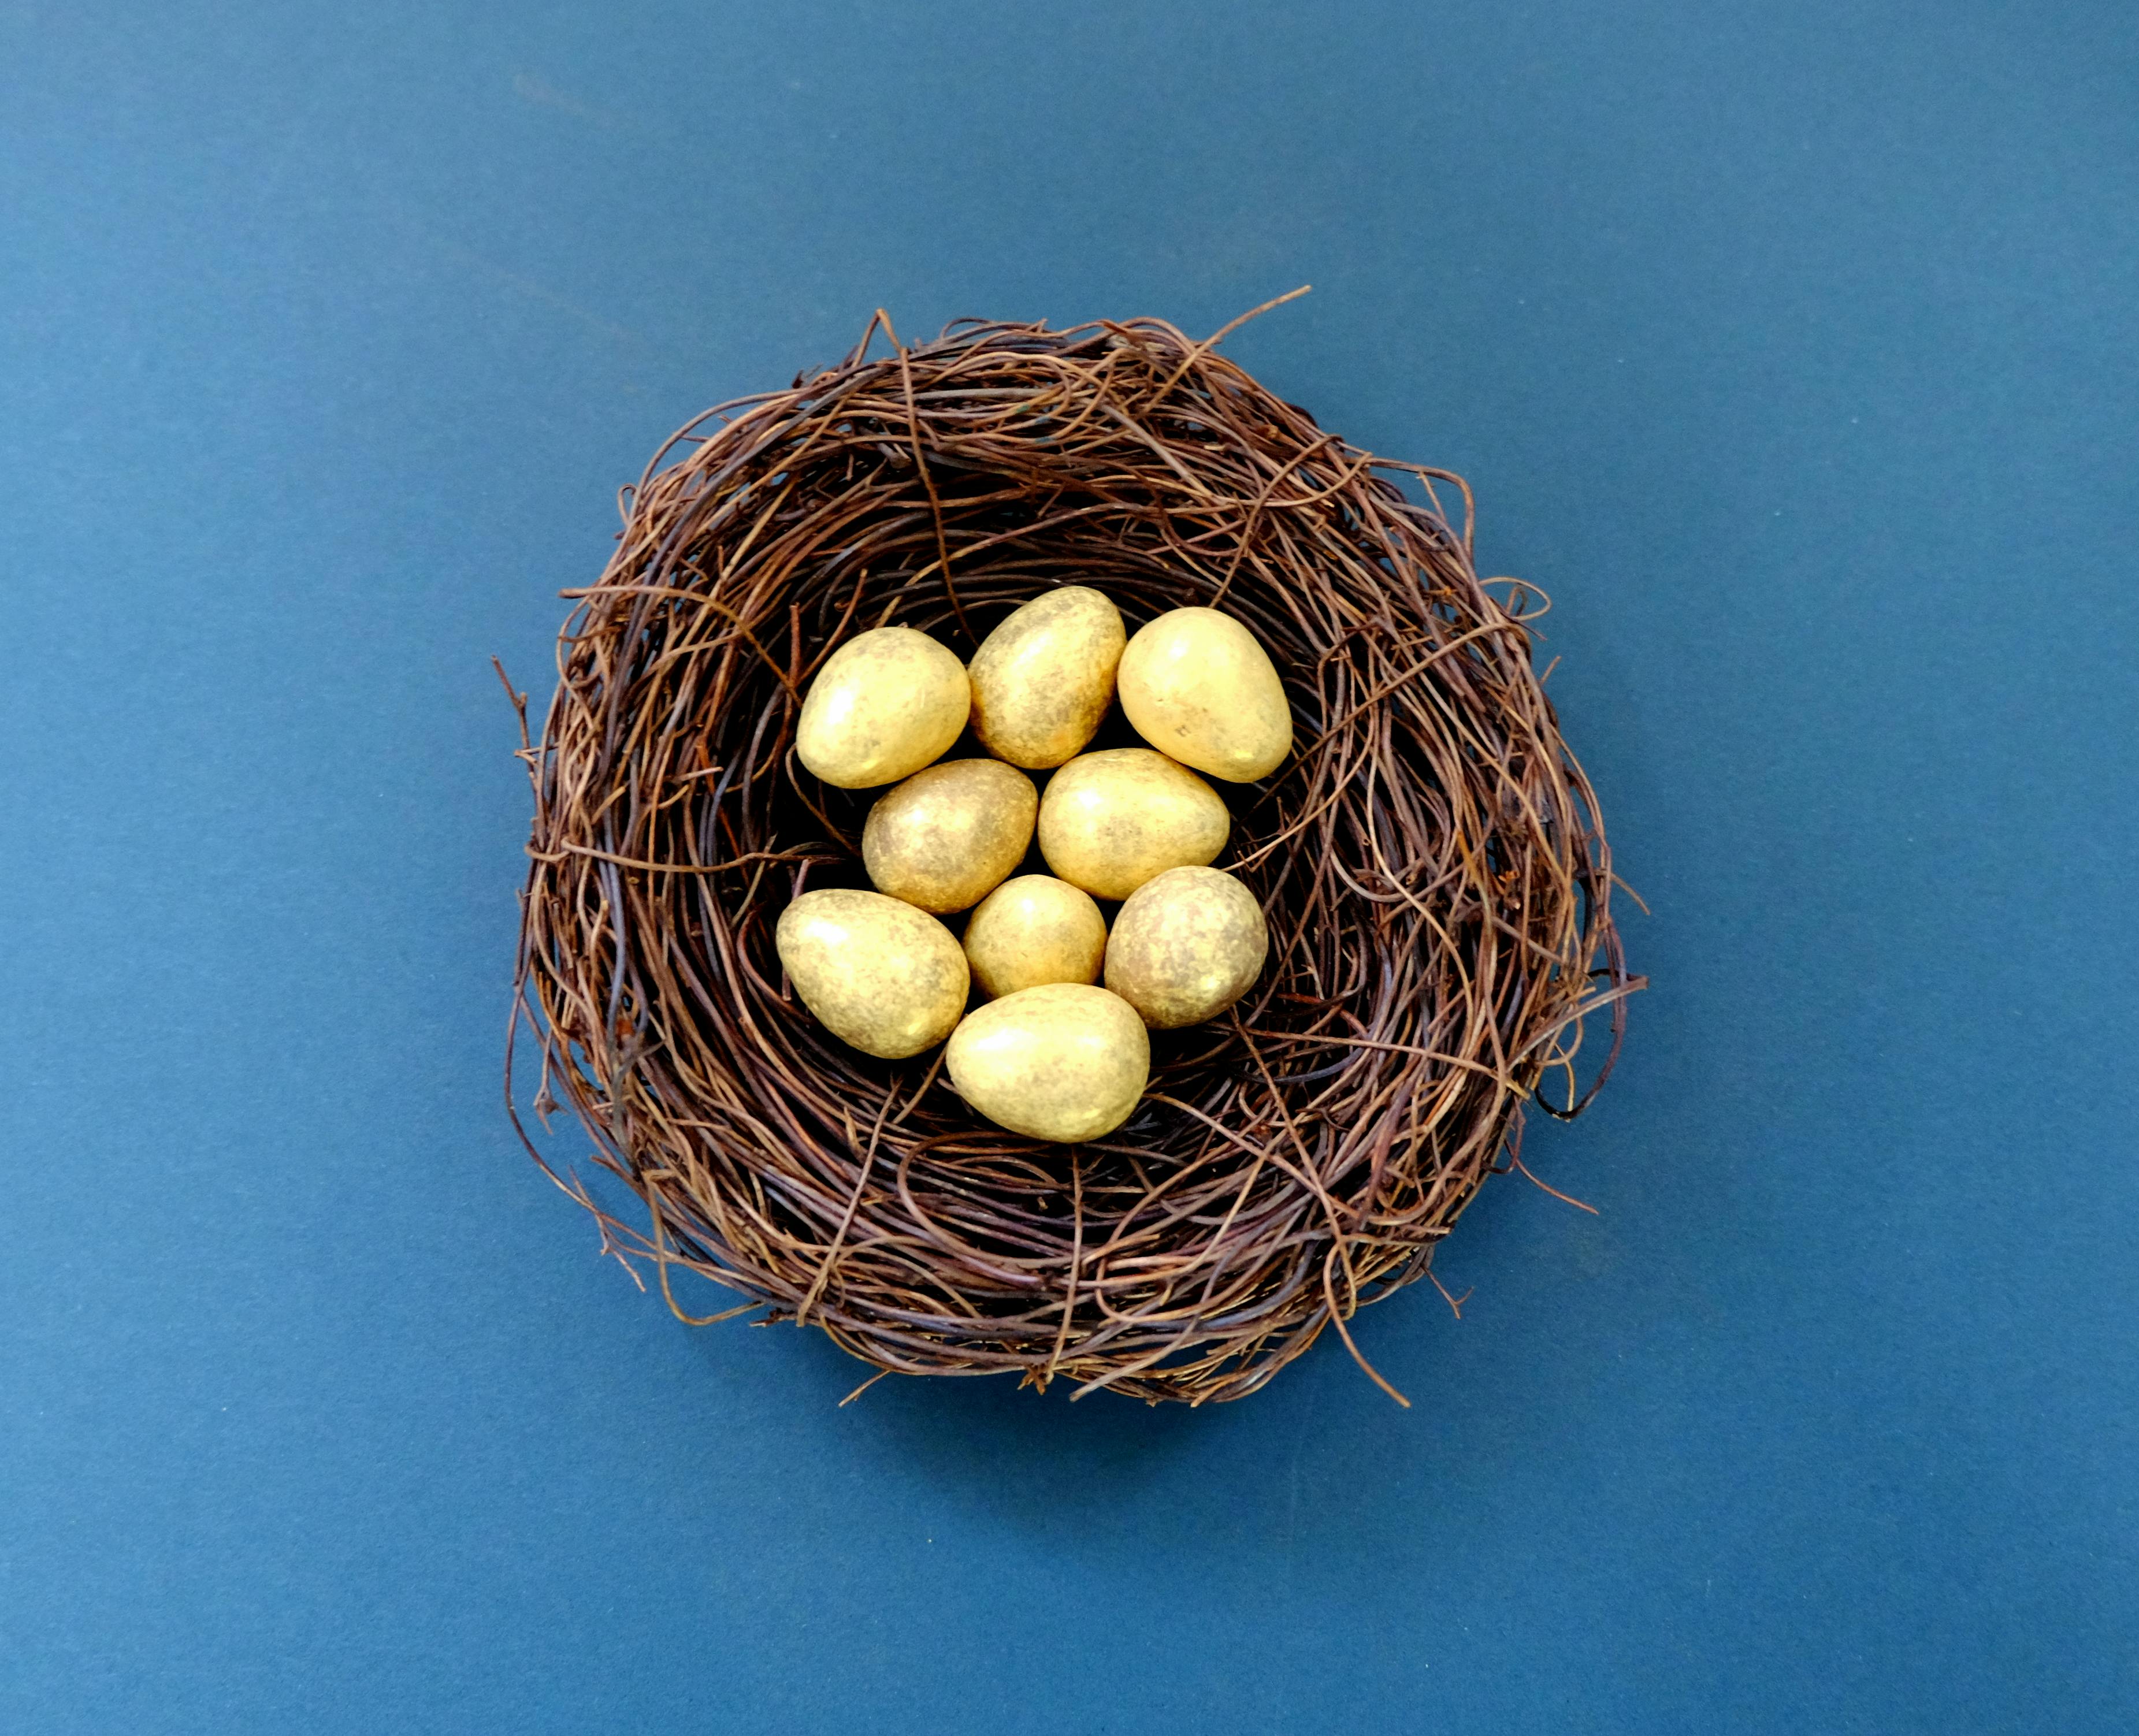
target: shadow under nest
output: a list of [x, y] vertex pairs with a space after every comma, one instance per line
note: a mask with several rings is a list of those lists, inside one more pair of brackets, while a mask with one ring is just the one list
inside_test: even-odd
[[[1530, 665], [1534, 590], [1490, 594], [1471, 565], [1469, 491], [1451, 474], [1361, 453], [1167, 323], [1144, 319], [1074, 328], [961, 321], [933, 342], [869, 355], [881, 315], [841, 364], [710, 413], [668, 443], [624, 501], [619, 548], [564, 628], [559, 686], [540, 740], [526, 746], [536, 795], [513, 1029], [540, 1050], [539, 1113], [567, 1105], [649, 1213], [640, 1229], [599, 1205], [583, 1177], [549, 1168], [628, 1265], [683, 1266], [750, 1298], [737, 1309], [813, 1324], [884, 1372], [991, 1374], [1197, 1403], [1244, 1396], [1367, 1302], [1429, 1273], [1434, 1248], [1489, 1173], [1516, 1160], [1525, 1105], [1571, 1116], [1589, 1100], [1576, 1068], [1583, 1015], [1608, 1007], [1616, 1054], [1631, 978], [1610, 914], [1610, 860], [1593, 799]], [[1270, 653], [1293, 707], [1296, 752], [1260, 784], [1225, 786], [1235, 831], [1219, 861], [1262, 902], [1271, 948], [1261, 979], [1221, 1023], [1153, 1035], [1150, 1088], [1132, 1118], [1103, 1142], [1056, 1147], [999, 1131], [966, 1108], [931, 1054], [888, 1063], [847, 1049], [786, 993], [772, 939], [780, 910], [805, 887], [864, 885], [858, 840], [872, 792], [821, 785], [791, 751], [802, 694], [826, 655], [855, 631], [898, 623], [934, 635], [963, 658], [1016, 605], [1067, 582], [1100, 588], [1135, 628], [1171, 607], [1211, 604], [1241, 619]], [[1462, 492], [1461, 530], [1442, 516], [1437, 483]]]

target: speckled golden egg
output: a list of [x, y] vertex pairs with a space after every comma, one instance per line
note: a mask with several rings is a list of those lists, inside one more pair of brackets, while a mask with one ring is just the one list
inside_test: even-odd
[[1149, 1073], [1149, 1044], [1144, 1024], [1133, 1008], [1105, 989], [1085, 985], [1055, 984], [1030, 988], [991, 1002], [968, 1015], [952, 1034], [946, 1051], [946, 1066], [953, 1083], [972, 1108], [1003, 1127], [1040, 1139], [1065, 1142], [1101, 1137], [1123, 1122], [1137, 1107]]
[[969, 666], [974, 733], [988, 751], [1015, 765], [1035, 769], [1059, 766], [1080, 751], [1094, 736], [1114, 696], [1116, 668], [1127, 640], [1119, 613], [1104, 594], [1087, 587], [1069, 586], [1046, 593], [1019, 608], [988, 634]]
[[1079, 756], [1055, 772], [1041, 800], [1037, 827], [1040, 850], [1055, 875], [1099, 898], [1123, 899], [1153, 877], [1172, 867], [1208, 863], [1224, 848], [1231, 819], [1222, 799], [1202, 780], [1158, 751], [1136, 748], [1104, 751]]
[[1251, 782], [1276, 770], [1291, 749], [1292, 722], [1282, 684], [1267, 653], [1243, 624], [1215, 609], [1192, 607], [1172, 610], [1149, 622], [1130, 639], [1118, 665], [1118, 688], [1125, 716], [1135, 731], [1155, 748], [1190, 766], [1228, 781]]
[[1104, 985], [1132, 1005], [1152, 1028], [1169, 1029], [1199, 1024], [1215, 1017], [1244, 995], [1260, 972], [1267, 951], [1267, 928], [1254, 895], [1235, 876], [1206, 867], [1184, 867], [1158, 875], [1132, 894], [1117, 914], [1105, 956]]
[[952, 653], [925, 633], [903, 627], [884, 627], [861, 633], [839, 648], [822, 665], [806, 693], [796, 729], [795, 750], [804, 765], [824, 781], [844, 788], [865, 788], [897, 782], [942, 756], [962, 732], [971, 708], [970, 687], [964, 668]]
[[776, 948], [799, 998], [824, 1026], [849, 1045], [874, 1056], [895, 1059], [913, 1055], [943, 1039], [957, 1024], [968, 995], [969, 977], [965, 956], [956, 938], [937, 919], [896, 898], [860, 890], [825, 889], [805, 892], [782, 912], [776, 928]]
[[1025, 875], [1006, 880], [981, 902], [967, 921], [962, 941], [974, 981], [986, 996], [996, 999], [1044, 984], [1094, 984], [1099, 976], [1109, 936], [1102, 914], [1089, 894], [1063, 881], [1046, 875]]
[[932, 912], [946, 913], [970, 907], [1000, 884], [1025, 856], [1032, 839], [1039, 797], [1027, 775], [996, 760], [969, 759], [936, 764], [905, 780], [873, 804], [865, 821], [861, 852], [869, 878], [879, 891]]

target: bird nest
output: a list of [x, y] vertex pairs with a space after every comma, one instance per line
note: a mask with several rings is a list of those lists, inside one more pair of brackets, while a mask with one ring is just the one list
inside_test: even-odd
[[[623, 500], [620, 545], [562, 631], [558, 687], [540, 739], [525, 748], [536, 795], [513, 1030], [539, 1049], [538, 1113], [569, 1106], [639, 1210], [572, 1166], [544, 1166], [600, 1220], [606, 1245], [679, 1305], [670, 1274], [683, 1267], [749, 1299], [725, 1313], [811, 1324], [884, 1372], [1016, 1376], [1193, 1404], [1246, 1395], [1368, 1302], [1417, 1279], [1486, 1175], [1517, 1165], [1525, 1108], [1572, 1117], [1602, 1083], [1609, 1054], [1584, 1088], [1576, 1059], [1584, 1016], [1607, 1008], [1616, 1054], [1631, 978], [1609, 912], [1612, 873], [1596, 803], [1531, 666], [1534, 590], [1475, 573], [1469, 490], [1451, 472], [1371, 457], [1170, 325], [1146, 318], [1072, 327], [967, 321], [908, 349], [879, 315], [839, 364], [708, 413], [667, 443]], [[786, 985], [773, 939], [781, 910], [805, 888], [864, 885], [858, 843], [871, 796], [820, 783], [792, 751], [801, 697], [828, 653], [858, 631], [901, 623], [967, 656], [1014, 607], [1065, 583], [1098, 587], [1134, 628], [1176, 606], [1214, 605], [1244, 622], [1269, 651], [1290, 699], [1298, 751], [1269, 779], [1224, 788], [1235, 821], [1226, 868], [1262, 903], [1270, 960], [1250, 994], [1216, 1024], [1153, 1034], [1150, 1087], [1133, 1116], [1106, 1139], [1063, 1147], [1003, 1132], [967, 1107], [931, 1053], [892, 1063], [854, 1051], [818, 1025]], [[1458, 531], [1436, 489], [1462, 498]]]

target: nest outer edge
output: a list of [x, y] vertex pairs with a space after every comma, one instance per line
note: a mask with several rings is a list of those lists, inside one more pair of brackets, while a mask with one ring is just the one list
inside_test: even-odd
[[[577, 1173], [529, 1152], [600, 1224], [605, 1250], [654, 1274], [673, 1309], [693, 1323], [751, 1312], [814, 1325], [883, 1372], [994, 1374], [1199, 1404], [1254, 1391], [1333, 1325], [1358, 1357], [1347, 1323], [1358, 1308], [1431, 1273], [1433, 1250], [1489, 1174], [1519, 1165], [1525, 1106], [1578, 1114], [1609, 1074], [1634, 989], [1609, 905], [1613, 877], [1597, 803], [1531, 664], [1535, 588], [1476, 575], [1469, 488], [1451, 472], [1375, 457], [1328, 433], [1227, 359], [1158, 319], [1046, 326], [964, 320], [908, 349], [879, 315], [839, 364], [708, 412], [668, 441], [624, 496], [618, 550], [560, 634], [559, 684], [539, 739], [522, 737], [535, 795], [507, 1087], [523, 1038], [536, 1052], [536, 1111], [567, 1107], [647, 1215], [629, 1224]], [[1263, 978], [1221, 1024], [1155, 1035], [1151, 1088], [1128, 1124], [1090, 1146], [1054, 1147], [996, 1130], [964, 1107], [932, 1053], [895, 1064], [858, 1054], [817, 1026], [783, 983], [771, 927], [783, 904], [809, 885], [863, 884], [857, 844], [871, 792], [821, 785], [793, 757], [793, 724], [814, 668], [849, 633], [884, 623], [919, 627], [967, 658], [996, 620], [1049, 584], [1094, 584], [1137, 626], [1167, 607], [1203, 603], [1241, 618], [1272, 653], [1295, 712], [1295, 754], [1260, 785], [1224, 787], [1236, 823], [1221, 866], [1256, 892], [1272, 938]], [[747, 1298], [713, 1315], [687, 1313], [670, 1279], [679, 1266]], [[1586, 1020], [1605, 1013], [1610, 1042], [1584, 1085], [1579, 1053]]]

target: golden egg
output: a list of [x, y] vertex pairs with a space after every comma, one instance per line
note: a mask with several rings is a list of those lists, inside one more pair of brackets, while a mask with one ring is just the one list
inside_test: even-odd
[[928, 765], [946, 752], [962, 731], [971, 708], [970, 687], [963, 666], [952, 652], [924, 633], [903, 627], [883, 627], [862, 633], [839, 647], [823, 664], [808, 690], [796, 727], [795, 750], [805, 767], [825, 782], [843, 788], [864, 788], [896, 782]]
[[1132, 894], [1118, 913], [1106, 951], [1104, 982], [1155, 1029], [1170, 1029], [1198, 1024], [1213, 1018], [1244, 995], [1260, 972], [1267, 951], [1267, 932], [1261, 912], [1253, 893], [1232, 875], [1206, 867], [1184, 867], [1158, 875]]
[[1099, 979], [1109, 937], [1104, 918], [1090, 896], [1063, 881], [1045, 875], [1023, 875], [1006, 881], [982, 901], [968, 920], [962, 941], [973, 980], [985, 996], [997, 998], [1046, 984], [1093, 984]]
[[1120, 614], [1106, 596], [1088, 587], [1068, 586], [1047, 593], [1021, 606], [990, 633], [969, 665], [973, 728], [987, 751], [1015, 765], [1036, 769], [1059, 766], [1080, 751], [1094, 736], [1114, 695], [1116, 667], [1127, 640]]
[[1153, 877], [1172, 867], [1208, 863], [1224, 848], [1231, 819], [1222, 799], [1203, 780], [1164, 756], [1145, 748], [1104, 750], [1077, 757], [1054, 773], [1040, 803], [1037, 829], [1041, 853], [1055, 875], [1099, 898], [1123, 899]]
[[1134, 730], [1155, 748], [1195, 769], [1230, 781], [1247, 782], [1265, 776], [1284, 760], [1292, 744], [1291, 717], [1282, 685], [1269, 656], [1245, 625], [1214, 609], [1192, 607], [1172, 610], [1153, 619], [1130, 638], [1118, 666], [1118, 687], [1124, 713]]
[[957, 938], [937, 919], [897, 899], [860, 890], [825, 889], [808, 892], [790, 902], [776, 925], [776, 949], [800, 1000], [825, 1028], [851, 1046], [881, 1058], [895, 1059], [913, 1055], [943, 1039], [957, 1025], [967, 1000], [970, 975]]
[[1149, 1074], [1149, 1043], [1143, 1023], [1131, 1006], [1102, 987], [1055, 983], [1030, 988], [978, 1007], [958, 1024], [946, 1049], [946, 1066], [953, 1083], [972, 1108], [1000, 1126], [1036, 1138], [1065, 1142], [1099, 1138], [1120, 1125], [1135, 1110]]
[[996, 760], [969, 759], [936, 764], [905, 780], [873, 804], [864, 824], [862, 852], [869, 877], [879, 891], [932, 912], [945, 913], [968, 908], [997, 887], [1023, 858], [1032, 840], [1039, 798], [1031, 780], [1020, 770]]

